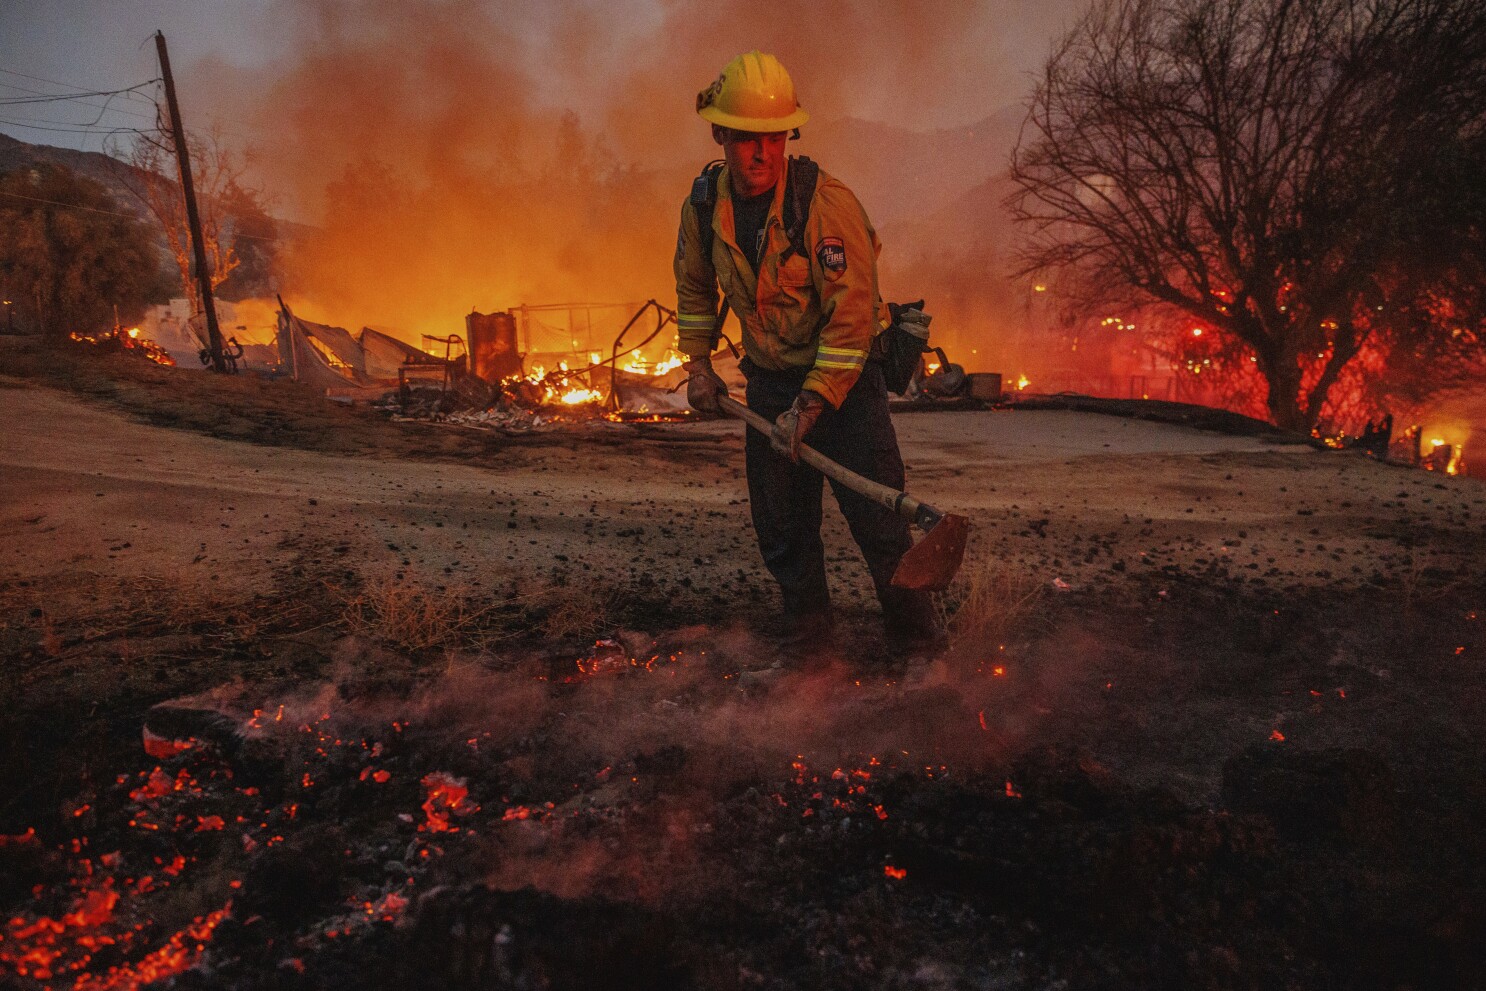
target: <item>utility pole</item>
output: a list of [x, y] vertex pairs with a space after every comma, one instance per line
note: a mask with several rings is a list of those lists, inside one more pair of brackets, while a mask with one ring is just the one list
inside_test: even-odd
[[208, 344], [213, 370], [220, 373], [227, 371], [223, 344], [213, 300], [211, 281], [183, 126], [163, 33], [157, 31], [155, 39], [167, 101], [173, 139], [177, 155], [195, 266], [208, 333]]

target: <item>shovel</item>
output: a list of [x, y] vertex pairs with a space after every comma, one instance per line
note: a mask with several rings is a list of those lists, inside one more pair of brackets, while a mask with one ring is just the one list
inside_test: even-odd
[[[925, 536], [903, 555], [891, 580], [892, 585], [912, 590], [943, 591], [960, 569], [970, 528], [969, 520], [962, 516], [942, 512], [906, 493], [870, 480], [836, 463], [809, 446], [801, 444], [800, 459], [829, 478], [905, 517], [924, 531]], [[721, 409], [730, 416], [745, 421], [748, 425], [766, 436], [771, 436], [773, 424], [746, 405], [723, 395], [718, 400]]]

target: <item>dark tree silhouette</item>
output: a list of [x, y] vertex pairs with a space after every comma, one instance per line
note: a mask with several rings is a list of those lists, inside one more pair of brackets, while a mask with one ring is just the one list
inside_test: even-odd
[[1486, 5], [1467, 0], [1102, 0], [1066, 36], [1046, 66], [1013, 160], [1013, 211], [1032, 236], [1024, 267], [1061, 269], [1089, 302], [1152, 306], [1189, 317], [1233, 342], [1258, 373], [1269, 418], [1282, 427], [1307, 431], [1318, 425], [1333, 386], [1362, 351], [1438, 361], [1441, 385], [1481, 355], [1480, 289], [1470, 289], [1480, 268], [1486, 111]]
[[123, 213], [102, 185], [59, 166], [46, 165], [18, 170], [0, 177], [0, 283], [17, 314], [17, 320], [55, 339], [65, 339], [69, 333], [95, 333], [114, 324], [116, 306], [121, 319], [132, 320], [153, 300], [162, 297], [158, 256], [151, 237], [141, 224]]

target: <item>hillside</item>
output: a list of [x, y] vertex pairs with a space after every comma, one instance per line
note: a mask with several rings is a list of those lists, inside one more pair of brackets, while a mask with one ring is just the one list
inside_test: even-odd
[[161, 178], [144, 172], [106, 154], [27, 143], [0, 133], [0, 174], [45, 164], [60, 166], [103, 185], [120, 208], [152, 227], [155, 220], [130, 189], [129, 183], [162, 182]]
[[[166, 240], [154, 216], [131, 190], [149, 184], [168, 184], [174, 181], [137, 168], [107, 154], [27, 143], [0, 133], [0, 174], [45, 165], [60, 166], [94, 181], [103, 186], [120, 210], [137, 218], [151, 232], [160, 255], [162, 268], [173, 275], [174, 270]], [[224, 300], [235, 301], [271, 294], [273, 288], [266, 264], [259, 262], [222, 283], [217, 292]], [[297, 226], [271, 218], [275, 230], [280, 237], [292, 237]]]

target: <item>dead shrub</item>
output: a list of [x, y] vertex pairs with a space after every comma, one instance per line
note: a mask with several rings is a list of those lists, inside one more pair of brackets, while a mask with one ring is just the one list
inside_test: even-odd
[[593, 636], [608, 631], [612, 612], [618, 600], [618, 592], [613, 587], [591, 581], [570, 581], [563, 575], [534, 579], [528, 592], [521, 596], [523, 610], [529, 619], [544, 636], [553, 639], [580, 636]]
[[307, 608], [302, 596], [278, 595], [235, 599], [225, 590], [186, 574], [163, 576], [114, 576], [91, 572], [69, 572], [23, 582], [0, 582], [0, 628], [25, 627], [39, 631], [41, 646], [49, 656], [59, 656], [69, 649], [129, 638], [149, 638], [227, 626], [239, 637], [252, 638], [266, 625], [295, 617]]
[[981, 559], [967, 558], [953, 584], [940, 598], [941, 619], [950, 639], [950, 647], [978, 647], [990, 643], [1004, 643], [1013, 632], [1023, 629], [1036, 614], [1037, 607], [1045, 592], [1045, 585], [1027, 572], [994, 558]]
[[477, 600], [468, 589], [456, 586], [434, 585], [414, 575], [394, 576], [369, 577], [355, 594], [343, 597], [342, 619], [349, 631], [410, 652], [439, 647], [469, 647], [480, 649], [507, 634], [490, 623], [495, 605]]
[[525, 575], [512, 579], [508, 591], [495, 597], [481, 595], [464, 586], [438, 584], [414, 574], [371, 576], [363, 579], [358, 590], [332, 589], [343, 604], [341, 618], [348, 632], [409, 652], [438, 648], [483, 651], [500, 642], [533, 633], [550, 640], [598, 635], [608, 630], [620, 595], [611, 584], [571, 580], [565, 575]]

